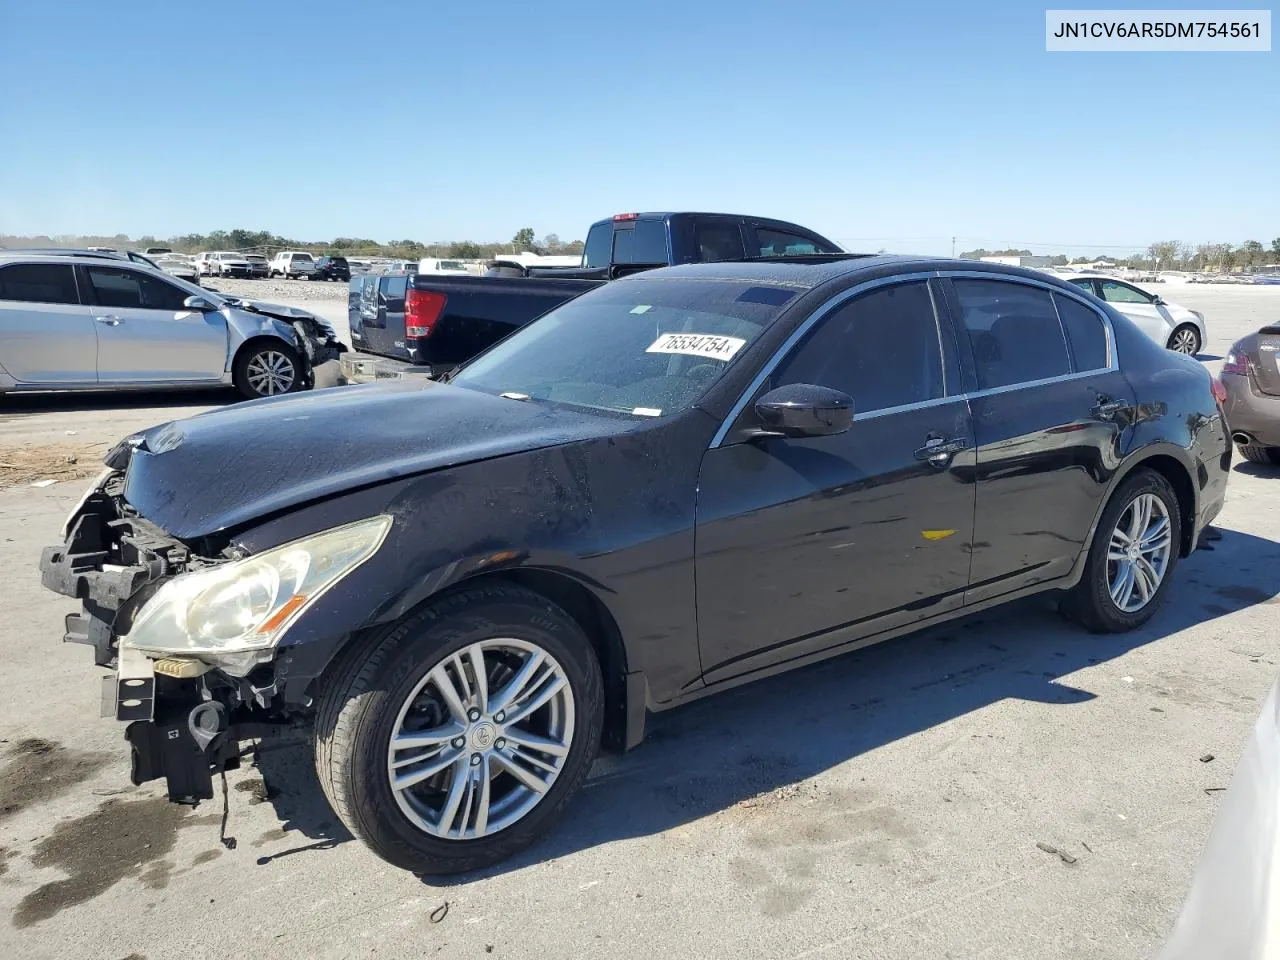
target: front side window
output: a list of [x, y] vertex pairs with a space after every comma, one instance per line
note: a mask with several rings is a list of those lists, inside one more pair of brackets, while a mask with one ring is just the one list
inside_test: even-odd
[[824, 317], [773, 373], [772, 386], [805, 383], [841, 390], [853, 397], [855, 414], [907, 405], [944, 397], [945, 390], [939, 332], [932, 299], [925, 281], [916, 281], [886, 286], [855, 297]]
[[87, 270], [97, 305], [126, 309], [150, 309], [172, 311], [184, 310], [183, 302], [187, 295], [184, 291], [156, 278], [129, 270], [88, 266]]
[[954, 279], [952, 283], [960, 309], [963, 328], [970, 343], [975, 363], [979, 389], [991, 389], [1036, 381], [1069, 374], [1070, 366], [1064, 335], [1050, 293], [1038, 287], [998, 280]]
[[612, 222], [597, 223], [590, 229], [584, 249], [584, 267], [593, 268], [604, 268], [610, 265], [612, 253], [613, 229]]
[[0, 300], [27, 302], [32, 303], [79, 304], [73, 269], [70, 265], [56, 264], [14, 264], [0, 269]]
[[840, 252], [838, 250], [830, 249], [810, 238], [787, 232], [763, 228], [755, 228], [756, 248], [752, 255], [760, 257], [776, 257]]
[[1073, 357], [1075, 370], [1080, 371], [1103, 369], [1108, 366], [1107, 334], [1101, 319], [1097, 313], [1070, 297], [1054, 294], [1054, 298]]
[[614, 233], [613, 262], [617, 264], [637, 264], [644, 265], [665, 264], [669, 262], [666, 237], [667, 233], [665, 222], [657, 220], [635, 220], [633, 229], [618, 228]]
[[453, 384], [511, 398], [515, 401], [560, 403], [601, 412], [646, 417], [668, 416], [694, 404], [797, 295], [793, 289], [749, 282], [640, 277], [612, 282], [574, 299], [528, 325], [464, 367], [449, 381]]
[[1132, 286], [1113, 280], [1104, 280], [1100, 282], [1103, 299], [1108, 302], [1138, 304], [1151, 304], [1154, 298]]

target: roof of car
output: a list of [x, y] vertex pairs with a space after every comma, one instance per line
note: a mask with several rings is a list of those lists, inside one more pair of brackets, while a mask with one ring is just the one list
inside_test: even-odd
[[810, 289], [840, 278], [859, 276], [867, 279], [904, 273], [955, 270], [1007, 275], [1012, 278], [1042, 281], [1047, 279], [1065, 283], [1059, 278], [1033, 269], [979, 261], [909, 255], [832, 254], [761, 258], [678, 265], [634, 274], [613, 282], [642, 282], [647, 279], [686, 277], [692, 278], [741, 280]]
[[[66, 253], [0, 249], [0, 262], [8, 263], [17, 261], [35, 263], [65, 263], [69, 258]], [[149, 270], [146, 264], [130, 261], [125, 258], [104, 253], [100, 254], [94, 253], [84, 254], [72, 253], [71, 256], [78, 262], [85, 261], [106, 264], [116, 267], [127, 265]]]

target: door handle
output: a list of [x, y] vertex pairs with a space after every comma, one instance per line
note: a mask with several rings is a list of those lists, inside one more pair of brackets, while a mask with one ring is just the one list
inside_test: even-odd
[[107, 325], [114, 326], [120, 325], [123, 321], [120, 317], [113, 315], [107, 315], [105, 316], [99, 316], [95, 317], [95, 320], [100, 323]]
[[915, 458], [936, 465], [945, 465], [955, 454], [969, 448], [969, 442], [967, 438], [945, 438], [935, 435], [927, 437], [925, 445], [915, 451]]
[[1091, 409], [1091, 415], [1096, 419], [1104, 421], [1111, 421], [1119, 414], [1131, 410], [1132, 406], [1125, 402], [1112, 399], [1103, 395]]

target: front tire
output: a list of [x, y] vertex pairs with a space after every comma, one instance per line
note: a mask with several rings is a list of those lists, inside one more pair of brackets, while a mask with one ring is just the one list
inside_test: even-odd
[[562, 814], [586, 776], [598, 750], [603, 718], [603, 690], [599, 663], [585, 634], [563, 610], [540, 595], [514, 585], [498, 584], [466, 589], [437, 601], [353, 644], [336, 664], [318, 699], [314, 747], [317, 772], [328, 801], [347, 828], [385, 861], [419, 874], [443, 875], [467, 872], [503, 861], [538, 840]]
[[1167, 349], [1194, 357], [1198, 354], [1202, 346], [1199, 330], [1192, 324], [1181, 324], [1171, 334], [1167, 345]]
[[1238, 448], [1242, 456], [1250, 462], [1263, 465], [1280, 466], [1280, 447], [1271, 447], [1253, 444], [1239, 444]]
[[303, 365], [299, 354], [292, 346], [276, 340], [266, 340], [249, 346], [237, 356], [233, 370], [233, 384], [248, 400], [296, 392], [304, 388]]
[[1124, 632], [1141, 626], [1155, 614], [1165, 595], [1178, 560], [1181, 541], [1181, 510], [1175, 493], [1165, 477], [1151, 470], [1140, 470], [1123, 481], [1112, 496], [1099, 520], [1080, 582], [1066, 595], [1062, 611], [1094, 633]]

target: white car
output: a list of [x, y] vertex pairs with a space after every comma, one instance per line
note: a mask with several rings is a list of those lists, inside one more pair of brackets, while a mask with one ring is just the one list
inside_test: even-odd
[[1157, 294], [1147, 292], [1129, 282], [1105, 275], [1076, 275], [1064, 277], [1067, 281], [1100, 298], [1131, 320], [1151, 339], [1171, 350], [1194, 356], [1202, 349], [1207, 337], [1204, 316], [1200, 313], [1167, 301]]
[[166, 254], [153, 257], [155, 264], [162, 272], [193, 284], [199, 285], [200, 272], [191, 258], [176, 254]]
[[269, 272], [270, 277], [282, 277], [292, 279], [311, 279], [316, 269], [315, 259], [311, 253], [299, 251], [283, 251], [276, 254], [270, 263]]
[[428, 257], [420, 259], [415, 270], [420, 274], [428, 273], [450, 275], [469, 275], [470, 273], [462, 262], [458, 260], [441, 259]]

